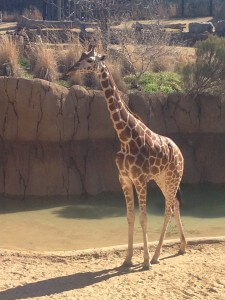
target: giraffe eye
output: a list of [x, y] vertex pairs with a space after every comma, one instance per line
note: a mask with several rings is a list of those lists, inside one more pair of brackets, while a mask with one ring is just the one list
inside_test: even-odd
[[90, 58], [88, 58], [87, 61], [88, 63], [92, 63], [94, 61]]

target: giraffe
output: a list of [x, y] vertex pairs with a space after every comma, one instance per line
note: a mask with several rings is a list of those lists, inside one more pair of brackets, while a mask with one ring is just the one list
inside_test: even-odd
[[[67, 75], [71, 76], [78, 70], [84, 73], [94, 72], [98, 75], [113, 125], [121, 144], [121, 149], [116, 155], [115, 159], [119, 174], [119, 180], [125, 196], [127, 210], [128, 232], [128, 243], [127, 254], [123, 266], [132, 266], [133, 246], [133, 236], [135, 216], [134, 211], [134, 187], [137, 194], [139, 205], [139, 220], [142, 228], [144, 249], [144, 259], [143, 268], [148, 270], [152, 263], [158, 263], [158, 260], [167, 228], [172, 214], [175, 218], [180, 238], [180, 247], [179, 254], [185, 253], [186, 246], [186, 242], [180, 217], [180, 209], [181, 197], [179, 186], [183, 174], [184, 160], [180, 150], [176, 144], [169, 138], [155, 133], [146, 126], [136, 115], [131, 112], [126, 104], [123, 100], [110, 72], [104, 61], [106, 56], [95, 53], [95, 46], [89, 46], [88, 52], [83, 52], [78, 62], [69, 69]], [[165, 199], [165, 209], [164, 222], [159, 241], [154, 254], [151, 260], [148, 248], [147, 229], [147, 217], [146, 206], [147, 184], [150, 180], [154, 180], [161, 190]]]

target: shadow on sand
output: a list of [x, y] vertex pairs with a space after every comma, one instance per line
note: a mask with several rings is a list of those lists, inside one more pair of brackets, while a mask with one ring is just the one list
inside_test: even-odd
[[79, 289], [101, 282], [117, 276], [121, 276], [125, 274], [139, 272], [143, 271], [142, 265], [138, 264], [130, 268], [118, 267], [120, 268], [107, 269], [96, 272], [87, 272], [74, 274], [60, 277], [52, 278], [44, 280], [26, 284], [26, 285], [8, 289], [0, 292], [0, 300], [9, 300], [26, 299], [30, 299], [34, 297], [41, 297], [48, 296], [54, 294], [59, 294], [68, 291]]

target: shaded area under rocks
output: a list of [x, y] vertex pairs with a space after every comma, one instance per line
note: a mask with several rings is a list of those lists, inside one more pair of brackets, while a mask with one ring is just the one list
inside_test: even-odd
[[[0, 193], [4, 195], [15, 195], [19, 196], [31, 195], [38, 196], [96, 194], [103, 192], [121, 191], [114, 161], [115, 153], [120, 147], [112, 125], [102, 91], [89, 91], [79, 86], [73, 86], [69, 90], [61, 86], [38, 79], [33, 80], [2, 77], [0, 83]], [[129, 95], [129, 107], [142, 118], [145, 123], [155, 132], [171, 137], [181, 149], [185, 158], [185, 169], [183, 182], [194, 184], [206, 182], [220, 184], [225, 183], [225, 157], [224, 153], [225, 145], [225, 102], [219, 98], [203, 95], [196, 97], [180, 95], [146, 94], [138, 92]]]

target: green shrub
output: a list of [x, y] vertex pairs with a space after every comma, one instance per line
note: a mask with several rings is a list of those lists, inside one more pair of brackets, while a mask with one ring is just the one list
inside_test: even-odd
[[222, 38], [214, 36], [210, 36], [207, 40], [196, 43], [196, 62], [189, 64], [182, 69], [182, 73], [184, 88], [187, 92], [196, 93], [224, 94], [225, 90], [225, 38]]
[[[145, 92], [154, 93], [159, 92], [168, 93], [172, 93], [181, 91], [181, 84], [180, 75], [176, 73], [170, 72], [162, 72], [160, 73], [146, 73], [142, 75], [141, 76], [138, 81], [138, 83], [143, 91]], [[137, 80], [135, 76], [134, 75], [130, 75], [125, 77], [125, 81], [130, 85], [130, 87], [134, 86]]]

